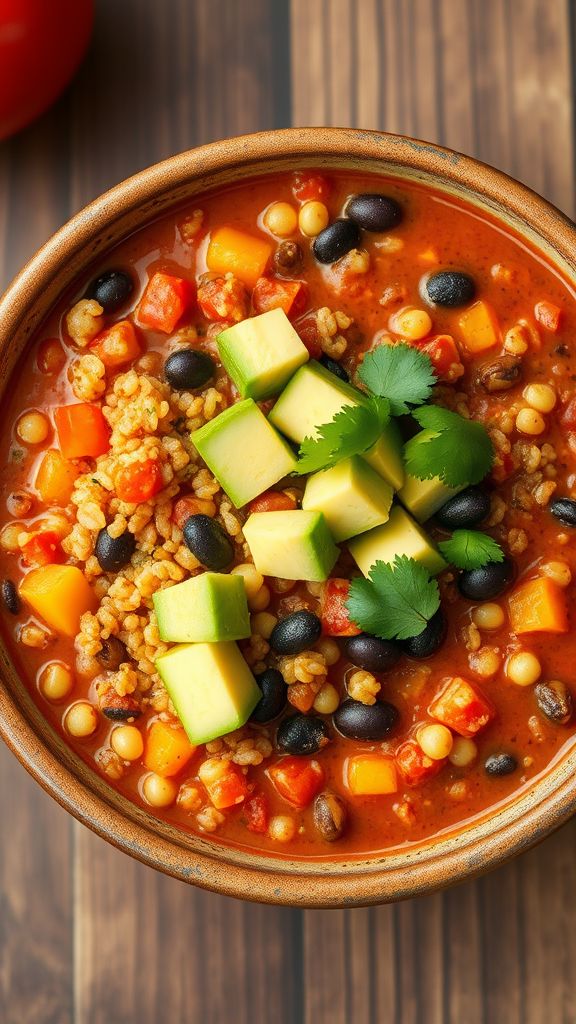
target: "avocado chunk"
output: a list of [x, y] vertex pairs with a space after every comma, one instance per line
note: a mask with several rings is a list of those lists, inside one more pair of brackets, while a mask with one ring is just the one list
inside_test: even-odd
[[317, 511], [291, 510], [254, 513], [248, 518], [243, 531], [257, 569], [261, 574], [293, 580], [320, 581], [327, 579], [339, 555], [339, 550], [334, 543], [323, 514]]
[[235, 506], [239, 508], [295, 470], [297, 460], [287, 442], [278, 434], [252, 399], [247, 399], [235, 404], [192, 433], [191, 439], [197, 450]]
[[262, 695], [256, 681], [235, 642], [180, 644], [157, 659], [155, 664], [191, 743], [197, 745], [209, 742], [238, 728], [245, 724]]
[[394, 492], [389, 484], [361, 458], [354, 456], [339, 463], [330, 469], [314, 474], [308, 478], [302, 502], [302, 509], [322, 511], [335, 542], [340, 542], [387, 522]]
[[421, 563], [434, 575], [444, 570], [447, 564], [433, 543], [423, 530], [401, 506], [395, 505], [392, 509], [387, 523], [377, 527], [351, 541], [348, 546], [351, 554], [364, 575], [368, 577], [371, 567], [378, 561], [393, 563], [397, 555], [405, 555]]
[[280, 392], [298, 368], [309, 360], [308, 351], [282, 309], [277, 308], [247, 319], [230, 327], [218, 336], [217, 341], [220, 357], [225, 369], [234, 382], [242, 398], [265, 399]]
[[[349, 384], [341, 380], [316, 361], [311, 361], [296, 372], [276, 402], [269, 415], [270, 422], [282, 433], [292, 441], [300, 443], [307, 437], [315, 437], [319, 426], [332, 421], [335, 415], [346, 405], [356, 406], [368, 402], [365, 394]], [[392, 422], [387, 425], [378, 441], [363, 456], [382, 477], [396, 490], [401, 487], [404, 479], [404, 470], [401, 438], [396, 424]]]
[[[404, 485], [399, 492], [398, 497], [402, 503], [418, 522], [424, 522], [430, 518], [451, 498], [465, 488], [465, 484], [459, 487], [450, 487], [443, 483], [439, 477], [426, 480], [421, 480], [406, 473]], [[404, 449], [406, 456], [415, 448], [424, 445], [437, 435], [433, 430], [423, 430], [407, 442]]]
[[152, 597], [161, 639], [170, 642], [211, 642], [235, 640], [249, 637], [251, 633], [249, 613], [244, 583], [241, 576], [211, 572], [204, 573], [157, 592]]

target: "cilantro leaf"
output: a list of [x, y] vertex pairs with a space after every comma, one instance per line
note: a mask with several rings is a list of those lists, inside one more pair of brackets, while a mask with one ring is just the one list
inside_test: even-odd
[[371, 569], [368, 579], [360, 578], [352, 579], [346, 605], [351, 620], [362, 630], [383, 639], [406, 639], [420, 634], [440, 606], [439, 586], [423, 565], [404, 555], [397, 555], [393, 564], [378, 561]]
[[431, 433], [424, 441], [421, 434], [408, 441], [404, 450], [407, 470], [411, 475], [423, 480], [431, 479], [437, 476], [446, 484], [454, 487], [471, 485], [480, 482], [490, 470], [494, 457], [493, 445], [483, 425], [438, 406], [430, 405], [413, 410], [413, 416], [424, 429]]
[[346, 405], [336, 414], [331, 422], [317, 426], [317, 438], [305, 438], [300, 447], [296, 473], [306, 474], [334, 466], [341, 460], [366, 451], [379, 437], [390, 418], [390, 405], [384, 398], [370, 398], [366, 403], [356, 406]]
[[392, 415], [408, 414], [411, 406], [421, 405], [428, 400], [436, 380], [429, 355], [403, 343], [394, 345], [380, 345], [366, 355], [359, 370], [359, 377], [372, 393], [389, 399]]
[[498, 563], [504, 561], [504, 554], [499, 544], [490, 536], [480, 531], [460, 529], [455, 531], [450, 539], [438, 543], [438, 547], [448, 562], [461, 569], [468, 570], [479, 568], [489, 563]]

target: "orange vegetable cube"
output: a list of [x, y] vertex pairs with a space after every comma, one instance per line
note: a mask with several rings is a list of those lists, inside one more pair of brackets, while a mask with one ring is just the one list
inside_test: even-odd
[[98, 603], [94, 593], [80, 569], [76, 566], [51, 564], [33, 570], [24, 577], [19, 587], [20, 597], [56, 632], [72, 638], [79, 632], [81, 616], [86, 612], [95, 611]]
[[183, 728], [157, 719], [148, 730], [145, 743], [144, 762], [147, 769], [163, 777], [170, 777], [175, 775], [186, 765], [193, 755], [196, 749], [190, 742]]
[[491, 702], [476, 685], [461, 677], [451, 677], [436, 696], [428, 708], [428, 715], [447, 726], [455, 732], [464, 737], [472, 737], [489, 723], [495, 715], [495, 710]]
[[569, 628], [565, 591], [552, 580], [546, 577], [539, 577], [522, 583], [510, 594], [508, 601], [511, 630], [518, 635], [534, 632], [544, 632], [559, 634], [567, 632]]
[[66, 559], [60, 543], [60, 539], [57, 533], [51, 530], [44, 530], [33, 533], [21, 549], [23, 559], [26, 565], [33, 566], [44, 566], [54, 563], [61, 563]]
[[445, 764], [445, 760], [434, 760], [427, 756], [415, 740], [409, 739], [400, 746], [396, 752], [396, 764], [404, 780], [408, 786], [417, 786], [435, 776]]
[[56, 408], [54, 412], [54, 418], [61, 450], [65, 458], [70, 459], [90, 457], [95, 458], [108, 451], [110, 431], [100, 408], [89, 403], [79, 403]]
[[250, 793], [248, 781], [241, 768], [227, 761], [221, 761], [218, 767], [207, 767], [211, 762], [205, 762], [201, 768], [199, 774], [214, 807], [220, 810], [235, 806], [243, 802]]
[[290, 756], [282, 758], [268, 769], [268, 775], [279, 794], [285, 799], [297, 807], [304, 808], [313, 800], [324, 784], [324, 772], [320, 764], [314, 760], [309, 760], [299, 756]]
[[484, 300], [479, 300], [466, 309], [460, 316], [458, 322], [466, 349], [473, 354], [479, 353], [491, 348], [498, 344], [500, 340], [500, 331], [498, 322], [495, 314], [491, 307]]
[[383, 795], [395, 793], [398, 788], [397, 772], [393, 758], [383, 754], [371, 753], [349, 757], [347, 765], [347, 782], [349, 790], [355, 795]]
[[120, 366], [140, 356], [141, 350], [134, 326], [129, 320], [123, 320], [115, 324], [97, 336], [90, 346], [106, 367], [113, 368]]
[[272, 252], [272, 244], [264, 238], [252, 236], [233, 228], [224, 226], [212, 232], [206, 258], [208, 270], [221, 274], [231, 273], [249, 287], [253, 287], [258, 279], [263, 275]]
[[138, 310], [138, 319], [140, 323], [157, 331], [169, 334], [174, 330], [176, 326], [190, 306], [194, 296], [194, 287], [190, 281], [164, 272], [158, 271], [152, 275], [144, 291]]
[[537, 321], [544, 329], [552, 333], [557, 333], [559, 328], [562, 315], [562, 309], [553, 303], [545, 300], [543, 300], [535, 304], [534, 310], [534, 314]]
[[78, 468], [73, 464], [64, 458], [60, 452], [51, 448], [44, 456], [37, 473], [35, 483], [35, 487], [39, 493], [41, 500], [47, 505], [54, 505], [65, 506], [69, 503], [75, 482], [79, 474]]

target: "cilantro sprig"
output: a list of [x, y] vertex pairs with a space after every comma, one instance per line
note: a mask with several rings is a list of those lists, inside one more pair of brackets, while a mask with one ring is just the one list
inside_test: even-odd
[[317, 427], [317, 438], [305, 438], [300, 447], [298, 464], [296, 470], [297, 474], [307, 474], [332, 467], [342, 460], [364, 452], [376, 442], [390, 419], [390, 403], [385, 399], [374, 397], [357, 406], [344, 406], [334, 417], [332, 421]]
[[347, 604], [348, 613], [352, 621], [362, 630], [383, 639], [406, 639], [419, 635], [440, 606], [440, 597], [438, 585], [423, 565], [404, 555], [397, 555], [393, 564], [377, 561], [370, 571], [368, 579], [352, 578]]
[[490, 536], [480, 531], [460, 529], [455, 531], [449, 539], [438, 543], [438, 547], [446, 560], [459, 569], [470, 570], [479, 568], [489, 563], [501, 563], [504, 559], [504, 554], [499, 544]]
[[421, 405], [429, 399], [436, 380], [430, 359], [428, 355], [404, 343], [393, 345], [381, 344], [365, 356], [358, 373], [359, 378], [373, 394], [388, 399], [392, 415], [401, 415], [410, 412], [412, 407]]
[[483, 425], [438, 406], [430, 405], [413, 410], [412, 414], [423, 429], [430, 432], [428, 438], [423, 439], [421, 434], [407, 442], [404, 451], [407, 470], [411, 475], [423, 480], [439, 477], [448, 486], [456, 487], [472, 485], [481, 481], [491, 469], [494, 457], [493, 445]]

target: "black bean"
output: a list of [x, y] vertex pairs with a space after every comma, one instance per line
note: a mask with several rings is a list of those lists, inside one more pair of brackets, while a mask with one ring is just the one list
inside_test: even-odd
[[427, 658], [436, 652], [442, 645], [446, 637], [447, 629], [447, 623], [441, 608], [439, 608], [429, 621], [422, 632], [416, 636], [401, 641], [401, 645], [405, 653], [411, 658]]
[[379, 193], [366, 193], [353, 196], [346, 206], [345, 214], [363, 229], [372, 232], [380, 232], [387, 231], [397, 226], [402, 220], [402, 208], [396, 200]]
[[335, 220], [316, 236], [312, 247], [315, 258], [321, 263], [330, 265], [360, 244], [360, 230], [356, 223], [349, 219], [341, 218]]
[[91, 283], [86, 293], [87, 297], [97, 301], [106, 313], [114, 312], [127, 302], [134, 289], [134, 283], [130, 275], [124, 271], [111, 269], [103, 273]]
[[576, 500], [568, 498], [557, 498], [550, 505], [550, 511], [559, 522], [566, 526], [576, 527]]
[[271, 648], [278, 654], [287, 655], [298, 654], [313, 645], [320, 637], [322, 628], [320, 619], [310, 611], [300, 610], [294, 612], [278, 622], [274, 628], [269, 640]]
[[513, 755], [502, 752], [490, 755], [486, 758], [484, 766], [486, 772], [489, 776], [498, 777], [504, 776], [510, 774], [515, 771], [518, 765], [516, 759]]
[[333, 842], [339, 839], [345, 831], [347, 819], [347, 808], [343, 799], [332, 791], [326, 789], [315, 798], [313, 806], [313, 819], [316, 830], [320, 833], [321, 837], [328, 842]]
[[478, 382], [487, 393], [499, 393], [509, 390], [520, 382], [523, 374], [522, 361], [519, 357], [511, 355], [505, 355], [482, 367], [478, 375]]
[[461, 572], [458, 581], [458, 587], [463, 596], [473, 601], [488, 601], [499, 596], [508, 589], [515, 576], [515, 565], [509, 558], [505, 558], [501, 563], [490, 562], [479, 568]]
[[108, 670], [115, 671], [121, 664], [130, 661], [126, 646], [118, 637], [111, 636], [107, 639], [102, 640], [102, 647], [95, 658]]
[[348, 383], [350, 379], [346, 370], [342, 367], [340, 363], [326, 355], [322, 355], [319, 361], [324, 367], [341, 380]]
[[539, 683], [535, 688], [535, 695], [538, 708], [547, 719], [556, 724], [564, 725], [569, 722], [573, 714], [573, 700], [570, 692], [565, 684], [559, 680]]
[[261, 723], [267, 723], [277, 718], [284, 709], [287, 701], [287, 685], [281, 673], [275, 669], [269, 668], [255, 676], [256, 681], [263, 695], [250, 716], [250, 720]]
[[11, 579], [3, 579], [1, 586], [2, 599], [6, 608], [11, 614], [16, 615], [19, 613], [21, 604], [19, 596], [15, 585]]
[[215, 363], [208, 354], [191, 348], [183, 348], [174, 352], [169, 356], [164, 365], [164, 371], [167, 382], [174, 389], [180, 391], [193, 390], [202, 387], [215, 375]]
[[333, 720], [336, 729], [347, 738], [369, 741], [380, 741], [387, 737], [393, 730], [399, 719], [398, 709], [393, 705], [384, 701], [378, 701], [372, 705], [367, 705], [350, 698], [342, 703], [334, 713]]
[[472, 527], [479, 523], [487, 517], [490, 511], [490, 497], [487, 492], [476, 486], [470, 486], [446, 502], [436, 513], [435, 517], [439, 525], [449, 530], [453, 530]]
[[453, 308], [465, 305], [472, 301], [476, 293], [476, 288], [473, 280], [468, 274], [455, 271], [448, 270], [437, 272], [429, 277], [424, 285], [428, 299], [433, 303], [440, 306]]
[[300, 245], [293, 241], [284, 241], [279, 246], [274, 254], [273, 260], [275, 270], [283, 276], [292, 276], [296, 274], [301, 270], [304, 258], [302, 249]]
[[316, 753], [329, 742], [329, 735], [328, 728], [324, 720], [318, 717], [298, 713], [284, 720], [277, 729], [276, 742], [279, 749], [286, 753], [298, 755], [308, 755]]
[[95, 546], [95, 554], [102, 569], [107, 572], [117, 572], [130, 562], [136, 546], [134, 535], [127, 530], [119, 536], [112, 538], [107, 529], [103, 528], [98, 535]]
[[400, 646], [395, 642], [383, 639], [367, 634], [362, 634], [345, 639], [344, 644], [344, 650], [347, 656], [353, 663], [361, 668], [370, 672], [386, 672], [396, 664], [402, 653]]
[[184, 524], [183, 531], [184, 540], [188, 548], [203, 565], [210, 570], [219, 571], [228, 567], [234, 558], [234, 544], [222, 526], [214, 519], [204, 514], [196, 514], [189, 517]]

